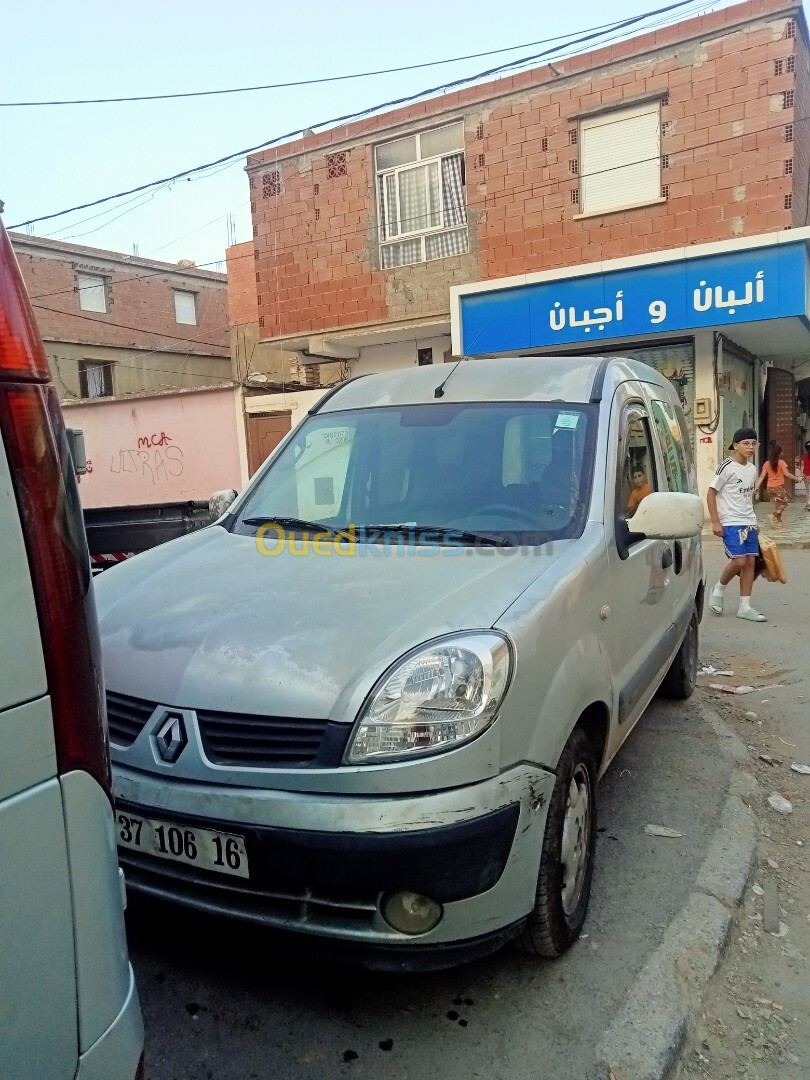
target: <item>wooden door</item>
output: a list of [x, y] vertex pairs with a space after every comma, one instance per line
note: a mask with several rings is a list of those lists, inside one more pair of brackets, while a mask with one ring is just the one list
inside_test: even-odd
[[[765, 395], [765, 430], [762, 451], [762, 461], [766, 459], [769, 443], [774, 440], [782, 446], [782, 455], [791, 471], [795, 471], [794, 464], [796, 449], [797, 424], [795, 383], [793, 373], [784, 369], [772, 367], [767, 370], [767, 377]], [[786, 488], [791, 495], [794, 486], [792, 481], [786, 481]]]
[[263, 414], [247, 414], [246, 421], [248, 464], [249, 475], [252, 476], [291, 429], [291, 414], [289, 411]]

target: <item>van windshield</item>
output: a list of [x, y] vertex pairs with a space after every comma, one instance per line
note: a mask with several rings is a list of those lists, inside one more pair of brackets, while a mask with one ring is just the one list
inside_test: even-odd
[[584, 528], [592, 483], [596, 406], [554, 403], [488, 403], [476, 402], [384, 407], [317, 414], [303, 422], [250, 492], [233, 526], [241, 532], [254, 530], [264, 521], [310, 522], [336, 532], [354, 526], [359, 538], [377, 528], [449, 530], [519, 539], [521, 543], [578, 537]]

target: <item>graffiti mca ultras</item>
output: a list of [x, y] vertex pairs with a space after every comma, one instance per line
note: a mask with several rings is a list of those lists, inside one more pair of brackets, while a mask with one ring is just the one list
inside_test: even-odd
[[534, 954], [558, 956], [577, 938], [587, 913], [596, 838], [597, 781], [657, 690], [685, 698], [694, 687], [703, 596], [702, 517], [685, 420], [674, 387], [651, 367], [624, 360], [518, 357], [396, 372], [351, 380], [327, 395], [288, 436], [214, 525], [117, 566], [97, 581], [122, 860], [131, 890], [276, 928], [279, 942], [396, 970], [446, 966], [495, 949], [513, 937]]

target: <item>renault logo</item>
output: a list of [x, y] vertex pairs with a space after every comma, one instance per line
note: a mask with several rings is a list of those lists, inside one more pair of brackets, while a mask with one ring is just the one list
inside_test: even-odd
[[182, 716], [175, 714], [168, 714], [155, 735], [155, 740], [158, 752], [162, 760], [170, 764], [176, 761], [188, 743], [184, 722]]

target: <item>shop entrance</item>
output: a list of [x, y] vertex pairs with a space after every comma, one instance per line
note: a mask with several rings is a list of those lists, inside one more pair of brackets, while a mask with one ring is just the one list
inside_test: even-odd
[[[767, 449], [770, 442], [775, 441], [781, 445], [783, 457], [787, 463], [790, 470], [794, 472], [794, 463], [797, 447], [797, 417], [795, 379], [792, 372], [781, 368], [771, 367], [766, 370], [764, 436], [761, 449], [763, 461], [767, 455]], [[785, 485], [789, 494], [793, 493], [794, 482], [786, 480]]]

